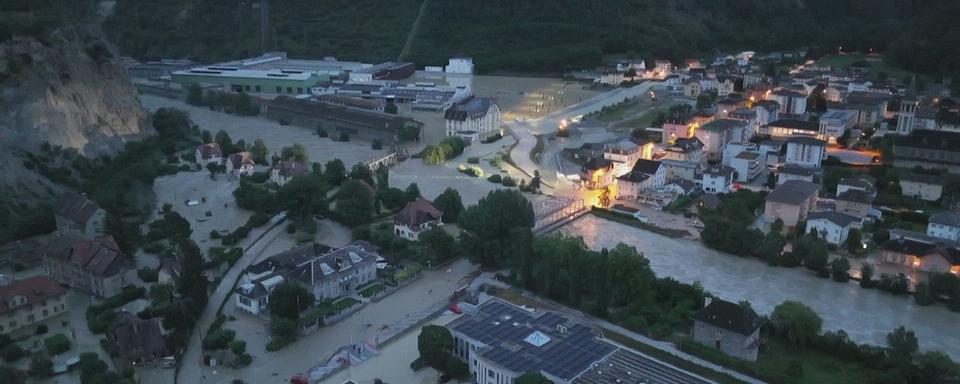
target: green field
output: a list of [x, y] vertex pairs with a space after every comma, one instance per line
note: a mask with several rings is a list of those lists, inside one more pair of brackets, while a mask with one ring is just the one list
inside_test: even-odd
[[[886, 73], [889, 79], [896, 79], [908, 83], [912, 76], [918, 75], [918, 79], [926, 81], [931, 80], [925, 75], [919, 75], [917, 73], [896, 67], [889, 64], [884, 60], [880, 62], [870, 62], [870, 68], [867, 74], [870, 79], [877, 80], [880, 73]], [[844, 55], [831, 55], [822, 57], [815, 62], [819, 65], [828, 65], [834, 67], [848, 67], [852, 64], [866, 59], [866, 55], [862, 54], [848, 54]]]

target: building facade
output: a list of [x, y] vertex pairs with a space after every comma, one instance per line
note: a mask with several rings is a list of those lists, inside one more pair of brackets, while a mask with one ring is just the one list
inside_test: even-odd
[[811, 137], [793, 137], [787, 140], [786, 146], [785, 163], [792, 164], [807, 168], [820, 169], [822, 162], [826, 157], [826, 147], [825, 142]]
[[112, 236], [102, 236], [92, 240], [74, 235], [64, 234], [52, 242], [45, 250], [43, 258], [44, 270], [50, 277], [65, 285], [102, 297], [111, 297], [121, 293], [123, 288], [134, 281], [134, 265], [133, 260], [122, 254]]
[[694, 325], [692, 331], [692, 337], [695, 342], [716, 349], [729, 356], [746, 361], [756, 361], [760, 342], [760, 329], [766, 320], [759, 316], [751, 308], [719, 299], [712, 299], [705, 307], [693, 315]]
[[56, 225], [58, 233], [63, 234], [75, 234], [90, 239], [103, 234], [105, 229], [106, 211], [100, 208], [96, 203], [82, 195], [74, 192], [68, 192], [62, 196], [58, 201], [54, 212]]
[[943, 211], [930, 216], [927, 227], [927, 235], [933, 237], [953, 241], [960, 241], [960, 214], [950, 211]]
[[418, 241], [421, 233], [437, 226], [442, 225], [442, 217], [443, 213], [427, 200], [421, 197], [416, 200], [407, 204], [394, 218], [394, 231], [396, 236], [412, 241]]
[[469, 141], [480, 140], [495, 134], [502, 134], [501, 125], [501, 111], [498, 105], [490, 98], [469, 96], [447, 109], [444, 114], [446, 136], [459, 136]]
[[815, 208], [819, 189], [819, 185], [803, 181], [795, 180], [791, 180], [777, 186], [766, 198], [764, 214], [765, 221], [772, 224], [777, 218], [781, 219], [785, 226], [792, 227], [796, 226], [798, 222], [805, 220], [808, 214]]
[[68, 292], [51, 278], [44, 276], [35, 276], [6, 285], [0, 286], [0, 334], [7, 334], [22, 329], [28, 328], [35, 324], [55, 316], [65, 313], [70, 309], [67, 299]]

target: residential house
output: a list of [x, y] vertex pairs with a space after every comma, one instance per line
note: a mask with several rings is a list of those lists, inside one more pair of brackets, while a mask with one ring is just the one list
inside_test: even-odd
[[683, 138], [675, 140], [674, 144], [667, 147], [664, 152], [663, 160], [670, 160], [686, 162], [702, 165], [706, 163], [706, 159], [704, 155], [704, 144], [696, 137], [690, 138]]
[[811, 137], [791, 137], [787, 142], [786, 146], [785, 163], [789, 164], [793, 164], [808, 168], [819, 169], [823, 160], [826, 158], [826, 146], [825, 142]]
[[213, 164], [220, 165], [223, 160], [223, 153], [218, 143], [206, 143], [198, 146], [195, 152], [195, 158], [198, 164]]
[[742, 137], [743, 131], [747, 129], [748, 123], [742, 120], [728, 119], [717, 119], [706, 124], [696, 131], [695, 135], [704, 144], [704, 155], [709, 160], [720, 160], [725, 146], [735, 137]]
[[780, 218], [786, 226], [791, 227], [796, 226], [798, 222], [805, 220], [810, 211], [814, 209], [817, 199], [819, 189], [819, 185], [808, 182], [796, 180], [791, 180], [779, 185], [767, 196], [765, 205], [764, 218], [766, 222], [771, 223]]
[[[460, 136], [469, 142], [481, 140], [496, 134], [502, 134], [501, 125], [501, 109], [492, 98], [469, 96], [456, 103], [445, 111], [444, 116], [447, 137]], [[622, 73], [619, 79], [622, 83]]]
[[904, 238], [889, 239], [880, 245], [881, 251], [881, 262], [911, 267], [915, 270], [924, 272], [951, 273], [960, 276], [960, 250], [956, 247]]
[[701, 187], [705, 192], [715, 194], [728, 193], [733, 191], [733, 184], [735, 171], [732, 167], [719, 165], [712, 165], [703, 170], [702, 177]]
[[91, 239], [104, 233], [106, 217], [106, 211], [100, 208], [96, 203], [82, 195], [74, 192], [68, 192], [61, 196], [56, 205], [54, 215], [57, 231], [62, 234], [76, 234]]
[[785, 144], [785, 140], [775, 139], [769, 139], [761, 142], [758, 147], [761, 153], [765, 154], [765, 162], [768, 167], [780, 167], [783, 163], [783, 156]]
[[777, 186], [791, 180], [799, 180], [813, 183], [814, 169], [802, 167], [794, 164], [788, 164], [780, 168], [777, 174]]
[[862, 218], [853, 216], [835, 211], [825, 211], [821, 212], [812, 212], [807, 216], [806, 227], [807, 234], [815, 232], [819, 235], [819, 237], [832, 244], [839, 245], [843, 244], [847, 240], [850, 230], [854, 228], [862, 228]]
[[860, 176], [841, 178], [837, 184], [836, 194], [839, 195], [850, 190], [859, 190], [864, 192], [872, 197], [876, 197], [876, 190], [874, 186], [874, 182], [872, 178], [865, 175]]
[[590, 189], [602, 189], [613, 183], [613, 163], [609, 160], [602, 158], [591, 158], [582, 166], [580, 174], [581, 185], [585, 188]]
[[836, 209], [838, 212], [864, 219], [869, 215], [874, 197], [864, 191], [856, 189], [850, 189], [837, 195], [836, 204]]
[[897, 137], [894, 143], [894, 150], [895, 165], [899, 167], [910, 168], [917, 166], [930, 169], [957, 169], [960, 165], [960, 132], [956, 132], [929, 130], [914, 130], [910, 135]]
[[764, 127], [772, 122], [780, 119], [780, 116], [779, 112], [780, 106], [778, 102], [771, 100], [759, 100], [752, 103], [753, 107], [757, 114], [757, 119], [759, 127]]
[[759, 132], [760, 124], [756, 110], [752, 108], [739, 108], [727, 114], [727, 118], [733, 119], [742, 120], [748, 123], [747, 127], [742, 131], [742, 135], [739, 137], [734, 137], [732, 141], [747, 141]]
[[753, 151], [743, 151], [738, 154], [730, 161], [730, 165], [735, 171], [735, 180], [744, 183], [749, 182], [756, 178], [762, 171], [765, 167], [765, 165], [760, 158], [761, 157], [760, 153]]
[[927, 228], [927, 235], [932, 237], [954, 241], [960, 241], [960, 213], [949, 211], [942, 211], [929, 216]]
[[634, 200], [639, 199], [646, 192], [656, 190], [662, 188], [665, 182], [665, 171], [660, 161], [638, 159], [631, 170], [631, 171], [617, 178], [616, 199], [621, 200]]
[[598, 77], [595, 81], [596, 83], [605, 85], [618, 86], [623, 83], [624, 79], [624, 74], [621, 72], [614, 69], [604, 69], [598, 72]]
[[653, 141], [644, 141], [639, 145], [630, 140], [621, 140], [613, 143], [605, 145], [603, 155], [604, 159], [610, 160], [613, 164], [613, 173], [615, 178], [624, 175], [630, 171], [637, 160], [644, 159], [648, 160], [652, 158], [652, 152], [654, 145]]
[[283, 186], [295, 177], [305, 175], [311, 173], [308, 165], [304, 162], [289, 160], [281, 161], [274, 165], [270, 171], [270, 181], [280, 186]]
[[681, 180], [694, 181], [700, 169], [700, 163], [667, 159], [665, 159], [660, 161], [664, 171], [664, 178], [666, 181]]
[[767, 95], [767, 100], [776, 101], [779, 105], [778, 113], [782, 115], [803, 115], [806, 111], [807, 95], [797, 91], [786, 89], [779, 89], [773, 91]]
[[8, 334], [17, 330], [30, 327], [35, 324], [68, 311], [67, 291], [54, 280], [45, 276], [35, 276], [5, 285], [0, 286], [0, 334]]
[[272, 256], [246, 268], [235, 291], [237, 309], [256, 315], [264, 314], [268, 309], [270, 292], [283, 284], [298, 284], [310, 290], [318, 300], [336, 299], [343, 296], [353, 294], [359, 288], [368, 284], [376, 279], [376, 265], [378, 254], [360, 242], [354, 242], [335, 249], [316, 243], [299, 246]]
[[135, 266], [132, 259], [122, 254], [112, 236], [108, 235], [90, 239], [70, 234], [62, 234], [46, 248], [43, 258], [44, 269], [48, 275], [62, 284], [102, 297], [110, 297], [121, 293], [123, 287], [134, 282], [133, 273]]
[[819, 126], [819, 138], [825, 139], [832, 144], [836, 144], [838, 138], [842, 137], [846, 134], [849, 135], [849, 131], [854, 127], [856, 115], [852, 112], [844, 110], [828, 110], [825, 114], [820, 117]]
[[773, 137], [781, 137], [785, 138], [794, 137], [818, 137], [820, 128], [816, 122], [794, 119], [782, 119], [770, 123], [761, 129], [761, 132], [768, 134]]
[[839, 105], [828, 103], [828, 109], [840, 109], [850, 111], [856, 114], [856, 126], [863, 128], [867, 128], [872, 127], [876, 124], [882, 122], [887, 108], [887, 96], [882, 94], [867, 92], [852, 92], [847, 97], [843, 103]]
[[936, 201], [941, 198], [943, 189], [943, 183], [939, 177], [916, 173], [910, 173], [900, 176], [899, 182], [902, 196], [920, 199], [926, 201]]
[[442, 224], [442, 212], [431, 203], [422, 197], [418, 197], [415, 201], [409, 202], [394, 218], [394, 231], [397, 236], [413, 241], [418, 241], [420, 233]]
[[678, 179], [671, 181], [667, 182], [664, 186], [664, 190], [673, 193], [677, 195], [688, 195], [692, 193], [696, 190], [696, 185], [691, 181], [683, 179]]
[[673, 144], [679, 139], [688, 139], [694, 137], [695, 131], [699, 128], [700, 122], [698, 118], [692, 114], [685, 114], [679, 115], [676, 114], [668, 116], [662, 126], [662, 143], [669, 146]]
[[725, 76], [717, 79], [717, 87], [718, 97], [722, 98], [727, 96], [735, 92], [735, 78]]
[[691, 77], [683, 82], [683, 95], [689, 98], [696, 99], [703, 91], [702, 86], [698, 77]]
[[226, 173], [232, 178], [236, 179], [242, 176], [251, 176], [254, 171], [254, 167], [255, 163], [250, 152], [241, 152], [232, 154], [227, 157], [226, 166]]
[[766, 321], [763, 317], [758, 316], [750, 307], [726, 301], [715, 297], [702, 309], [693, 315], [694, 324], [692, 332], [693, 340], [700, 344], [716, 349], [729, 356], [748, 361], [756, 361], [760, 342], [760, 329]]
[[108, 342], [109, 351], [127, 366], [134, 366], [159, 359], [172, 354], [174, 352], [169, 348], [159, 320], [155, 318], [145, 320], [127, 312], [123, 312], [117, 316], [105, 334]]

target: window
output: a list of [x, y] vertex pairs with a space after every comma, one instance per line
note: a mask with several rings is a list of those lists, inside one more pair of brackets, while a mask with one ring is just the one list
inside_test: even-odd
[[276, 93], [282, 93], [282, 87], [278, 86], [276, 86]]
[[292, 87], [287, 87], [286, 89], [286, 93], [293, 93]]
[[248, 85], [244, 85], [244, 91], [250, 92], [248, 91], [250, 91], [250, 86]]
[[27, 321], [29, 322], [33, 322], [35, 319], [35, 318], [34, 314], [29, 314], [27, 317]]
[[297, 93], [300, 94], [304, 93], [303, 92], [303, 88], [299, 87], [297, 89]]
[[261, 92], [261, 87], [260, 85], [256, 85], [255, 87], [255, 91], [257, 92]]

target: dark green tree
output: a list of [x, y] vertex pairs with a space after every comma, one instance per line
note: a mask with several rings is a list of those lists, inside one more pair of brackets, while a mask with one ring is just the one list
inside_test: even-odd
[[438, 369], [443, 369], [449, 357], [452, 353], [453, 344], [454, 340], [449, 330], [442, 326], [434, 325], [427, 325], [422, 328], [418, 338], [418, 350], [422, 359], [426, 364]]
[[917, 338], [913, 331], [909, 330], [902, 326], [887, 334], [888, 358], [895, 365], [906, 365], [911, 363], [919, 347]]
[[268, 149], [265, 144], [263, 140], [258, 138], [254, 140], [254, 144], [250, 149], [251, 154], [255, 163], [260, 164], [266, 164], [267, 162]]
[[369, 188], [363, 184], [363, 181], [355, 180], [351, 180], [344, 183], [343, 184], [337, 194], [337, 199], [335, 209], [341, 221], [346, 225], [353, 226], [369, 222], [374, 211], [373, 198], [370, 194]]
[[829, 262], [829, 267], [831, 276], [834, 281], [841, 282], [845, 282], [849, 280], [849, 274], [850, 264], [846, 257], [841, 256]]
[[203, 89], [197, 84], [192, 84], [187, 87], [187, 91], [186, 102], [191, 105], [198, 106], [203, 105]]
[[859, 284], [863, 288], [873, 288], [874, 284], [873, 279], [873, 268], [871, 265], [864, 263], [861, 267], [861, 279]]
[[459, 193], [457, 190], [448, 187], [432, 202], [439, 210], [443, 212], [443, 222], [456, 223], [458, 218], [464, 207]]
[[339, 159], [334, 159], [327, 162], [325, 166], [325, 170], [324, 175], [328, 183], [332, 185], [339, 185], [343, 183], [346, 179], [346, 169], [344, 163]]
[[289, 284], [284, 284], [278, 287], [271, 292], [268, 302], [268, 308], [272, 315], [288, 319], [297, 319], [302, 311], [312, 306], [315, 299], [313, 294], [301, 285], [291, 283]]
[[802, 347], [807, 345], [812, 342], [815, 337], [819, 335], [822, 325], [822, 319], [810, 308], [799, 302], [788, 300], [774, 308], [770, 319], [775, 332], [781, 337], [793, 344]]
[[439, 263], [448, 260], [457, 254], [456, 240], [441, 227], [434, 227], [420, 234], [419, 238], [419, 242], [423, 245], [422, 249], [428, 258], [432, 259], [435, 263]]
[[858, 254], [863, 251], [862, 242], [862, 234], [860, 230], [856, 228], [852, 228], [849, 232], [847, 240], [847, 244], [848, 250], [851, 254]]
[[406, 200], [409, 202], [415, 201], [417, 198], [421, 197], [421, 193], [417, 184], [415, 183], [410, 183], [405, 190], [404, 193]]
[[51, 359], [46, 357], [42, 354], [35, 354], [31, 359], [30, 366], [29, 364], [31, 375], [38, 377], [44, 377], [51, 376], [53, 372], [53, 363]]
[[280, 156], [282, 160], [292, 160], [300, 162], [307, 162], [309, 159], [306, 149], [302, 144], [298, 143], [294, 143], [293, 145], [286, 147], [281, 148], [281, 154]]
[[496, 190], [490, 192], [476, 204], [466, 209], [458, 219], [458, 223], [466, 233], [461, 235], [464, 250], [470, 258], [486, 267], [504, 266], [504, 253], [508, 248], [512, 231], [517, 227], [528, 231], [532, 229], [534, 222], [534, 215], [532, 205], [518, 190]]
[[363, 163], [358, 163], [353, 166], [350, 171], [348, 175], [349, 179], [356, 180], [362, 180], [373, 186], [377, 184], [374, 181], [373, 173], [372, 173], [367, 165]]

